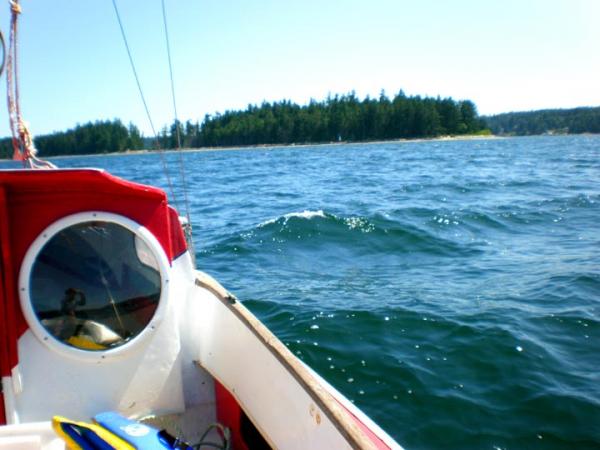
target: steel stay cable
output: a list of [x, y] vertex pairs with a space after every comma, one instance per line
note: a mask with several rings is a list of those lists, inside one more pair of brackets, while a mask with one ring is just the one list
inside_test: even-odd
[[191, 228], [190, 208], [189, 205], [187, 190], [188, 190], [185, 173], [185, 167], [183, 159], [180, 131], [180, 123], [178, 117], [176, 101], [175, 89], [171, 55], [170, 46], [170, 42], [167, 23], [165, 3], [165, 0], [161, 0], [164, 27], [168, 61], [170, 77], [172, 100], [174, 113], [177, 143], [178, 153], [179, 157], [180, 173], [182, 180], [183, 186], [185, 213], [188, 224]]
[[171, 195], [176, 208], [178, 210], [177, 202], [166, 162], [155, 127], [150, 114], [136, 69], [128, 42], [116, 2], [116, 0], [112, 0], [113, 5], [116, 15], [121, 33], [126, 49], [130, 63], [138, 89], [146, 114], [149, 123], [154, 136], [155, 144], [161, 159], [161, 160]]
[[2, 51], [2, 59], [0, 65], [0, 77], [3, 72], [5, 67], [6, 57], [6, 46], [4, 38], [4, 36], [1, 30], [0, 31], [0, 44]]
[[[168, 31], [166, 15], [165, 1], [161, 0], [162, 8], [162, 14], [165, 33], [166, 46], [168, 62], [170, 77], [172, 100], [176, 125], [179, 124], [176, 103], [173, 72], [172, 66], [169, 35]], [[181, 146], [181, 141], [179, 127], [177, 125], [176, 127], [177, 146], [180, 150]]]

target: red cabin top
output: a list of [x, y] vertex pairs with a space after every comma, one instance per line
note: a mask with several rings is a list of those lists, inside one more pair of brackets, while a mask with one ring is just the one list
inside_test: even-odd
[[46, 227], [63, 217], [83, 211], [102, 211], [122, 215], [147, 228], [161, 244], [170, 262], [186, 250], [186, 244], [176, 211], [168, 206], [166, 195], [161, 189], [130, 182], [117, 178], [102, 170], [90, 169], [68, 169], [64, 170], [18, 170], [0, 171], [0, 331], [0, 375], [7, 376], [18, 361], [16, 346], [17, 339], [29, 328], [20, 309], [17, 287], [17, 280], [23, 259], [30, 245]]

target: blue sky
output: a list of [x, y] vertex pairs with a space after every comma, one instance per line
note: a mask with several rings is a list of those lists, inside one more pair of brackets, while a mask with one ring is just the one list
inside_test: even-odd
[[[250, 103], [288, 99], [305, 104], [310, 98], [323, 99], [330, 93], [346, 93], [354, 89], [359, 96], [377, 96], [382, 88], [391, 96], [401, 89], [410, 95], [448, 96], [473, 100], [482, 114], [555, 107], [600, 106], [600, 0], [462, 0], [448, 1], [358, 0], [166, 0], [180, 120], [201, 120], [206, 113], [244, 108]], [[20, 19], [20, 77], [23, 114], [35, 135], [65, 129], [90, 120], [118, 118], [135, 123], [148, 135], [149, 129], [120, 35], [111, 0], [22, 0], [23, 13]], [[160, 0], [117, 0], [154, 122], [159, 128], [173, 119]], [[7, 2], [2, 2], [0, 25], [7, 39], [9, 16]], [[5, 108], [0, 113], [0, 136], [9, 135]], [[2, 96], [6, 88], [2, 76]]]

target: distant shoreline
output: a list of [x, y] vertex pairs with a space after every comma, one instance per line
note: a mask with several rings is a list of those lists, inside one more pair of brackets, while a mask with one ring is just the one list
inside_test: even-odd
[[[482, 140], [504, 139], [504, 137], [495, 135], [461, 135], [457, 136], [441, 136], [433, 138], [396, 139], [372, 141], [345, 141], [337, 142], [289, 144], [261, 144], [241, 146], [217, 147], [185, 148], [181, 150], [187, 153], [213, 152], [226, 151], [251, 150], [282, 148], [287, 148], [291, 147], [296, 148], [353, 145], [374, 145], [390, 143], [407, 143], [432, 142]], [[178, 152], [178, 149], [155, 150], [141, 149], [143, 150], [132, 150], [121, 152], [98, 153], [77, 155], [59, 155], [48, 157], [48, 159], [59, 159], [75, 157], [119, 156], [147, 154], [153, 154], [162, 152], [169, 153]]]

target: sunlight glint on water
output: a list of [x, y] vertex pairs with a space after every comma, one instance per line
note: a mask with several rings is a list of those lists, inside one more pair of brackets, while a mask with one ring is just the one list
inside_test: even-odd
[[[228, 287], [298, 355], [375, 419], [407, 449], [444, 449], [600, 448], [600, 346], [600, 136], [576, 136], [440, 142], [412, 142], [185, 153], [198, 264]], [[167, 185], [157, 154], [55, 159], [60, 166], [100, 166], [119, 176], [143, 183]], [[176, 154], [167, 156], [176, 174]]]

